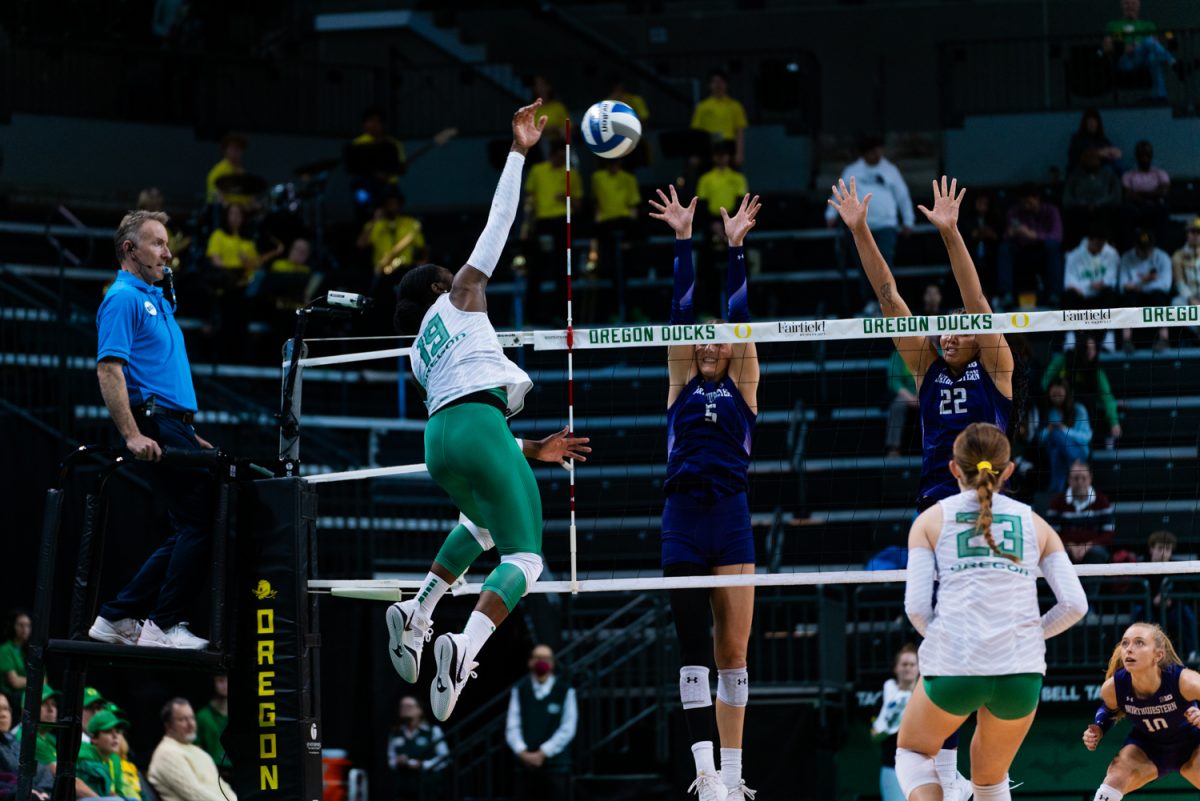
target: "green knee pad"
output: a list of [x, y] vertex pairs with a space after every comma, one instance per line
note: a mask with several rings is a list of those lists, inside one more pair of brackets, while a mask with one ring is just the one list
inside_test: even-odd
[[450, 533], [436, 556], [435, 561], [455, 576], [462, 576], [470, 566], [483, 552], [483, 548], [471, 533], [463, 524], [459, 524]]
[[514, 565], [501, 562], [489, 575], [483, 586], [482, 590], [495, 592], [505, 604], [509, 612], [513, 610], [526, 591], [526, 581], [524, 573]]

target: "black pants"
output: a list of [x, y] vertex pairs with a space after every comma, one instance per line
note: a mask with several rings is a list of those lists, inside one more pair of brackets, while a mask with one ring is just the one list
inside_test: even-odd
[[516, 798], [520, 801], [567, 801], [570, 783], [570, 775], [568, 771], [543, 768], [534, 769], [518, 764], [515, 777]]
[[[103, 605], [98, 614], [111, 621], [132, 618], [153, 620], [164, 631], [183, 620], [189, 603], [199, 596], [205, 576], [212, 523], [211, 505], [212, 477], [206, 470], [154, 465], [152, 480], [155, 491], [166, 496], [172, 533], [150, 556], [116, 599]], [[192, 427], [178, 420], [159, 415], [151, 418], [136, 417], [143, 434], [155, 440], [159, 445], [181, 450], [200, 450]]]

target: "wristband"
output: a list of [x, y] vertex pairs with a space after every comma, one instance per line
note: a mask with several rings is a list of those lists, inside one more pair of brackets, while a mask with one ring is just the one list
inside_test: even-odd
[[1109, 709], [1106, 704], [1102, 703], [1098, 708], [1094, 717], [1094, 724], [1100, 728], [1102, 732], [1107, 733], [1116, 722], [1118, 711]]

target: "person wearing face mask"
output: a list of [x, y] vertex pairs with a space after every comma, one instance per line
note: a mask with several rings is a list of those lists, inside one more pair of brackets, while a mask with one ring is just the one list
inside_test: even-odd
[[197, 733], [196, 718], [189, 702], [182, 698], [173, 698], [164, 705], [161, 714], [165, 734], [153, 753], [146, 777], [163, 801], [230, 801], [236, 801], [236, 795], [226, 782], [219, 777], [216, 765], [207, 752], [195, 744]]
[[[753, 429], [757, 419], [760, 372], [756, 344], [750, 343], [673, 346], [668, 351], [669, 384], [667, 398], [668, 456], [662, 529], [662, 566], [665, 577], [754, 574], [755, 553], [747, 495]], [[747, 651], [753, 617], [754, 587], [674, 588], [668, 592], [681, 654], [680, 694], [697, 774], [691, 788], [704, 801], [754, 797], [742, 778], [742, 734], [749, 693]], [[691, 237], [697, 199], [683, 207], [672, 185], [669, 197], [659, 189], [651, 217], [666, 222], [676, 234], [671, 324], [694, 323], [693, 295], [695, 286]], [[755, 225], [760, 199], [745, 194], [735, 215], [719, 208], [728, 243], [728, 318], [731, 323], [749, 322], [744, 238]], [[709, 666], [715, 654], [718, 677], [715, 722], [721, 745], [719, 773], [714, 755], [714, 719]]]
[[562, 799], [568, 796], [571, 759], [569, 748], [575, 736], [578, 717], [575, 690], [554, 675], [555, 661], [553, 650], [547, 645], [539, 644], [532, 649], [528, 662], [529, 674], [515, 685], [511, 693], [507, 716], [506, 741], [518, 760], [516, 776], [517, 798], [532, 801], [546, 799]]
[[426, 722], [423, 710], [415, 697], [407, 695], [400, 699], [398, 725], [393, 729], [387, 748], [389, 768], [393, 771], [394, 801], [423, 801], [440, 797], [444, 789], [444, 773], [449, 761], [449, 750], [441, 727]]

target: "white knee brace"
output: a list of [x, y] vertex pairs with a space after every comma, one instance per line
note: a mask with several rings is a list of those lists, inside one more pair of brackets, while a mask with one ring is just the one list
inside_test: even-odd
[[481, 527], [469, 520], [464, 514], [460, 513], [459, 522], [466, 527], [485, 552], [495, 547], [489, 530]]
[[709, 681], [710, 671], [708, 667], [698, 666], [685, 666], [680, 668], [680, 696], [683, 708], [688, 709], [711, 706], [712, 702], [710, 685]]
[[526, 552], [519, 552], [501, 556], [501, 563], [510, 564], [519, 569], [524, 575], [526, 585], [525, 594], [531, 589], [538, 579], [543, 569], [544, 563], [542, 555]]
[[718, 669], [717, 697], [726, 705], [736, 707], [745, 707], [748, 702], [749, 689], [748, 684], [748, 671], [746, 667], [731, 669]]
[[902, 748], [897, 748], [895, 767], [897, 778], [906, 799], [916, 788], [929, 784], [940, 785], [939, 779], [933, 758], [917, 752]]

